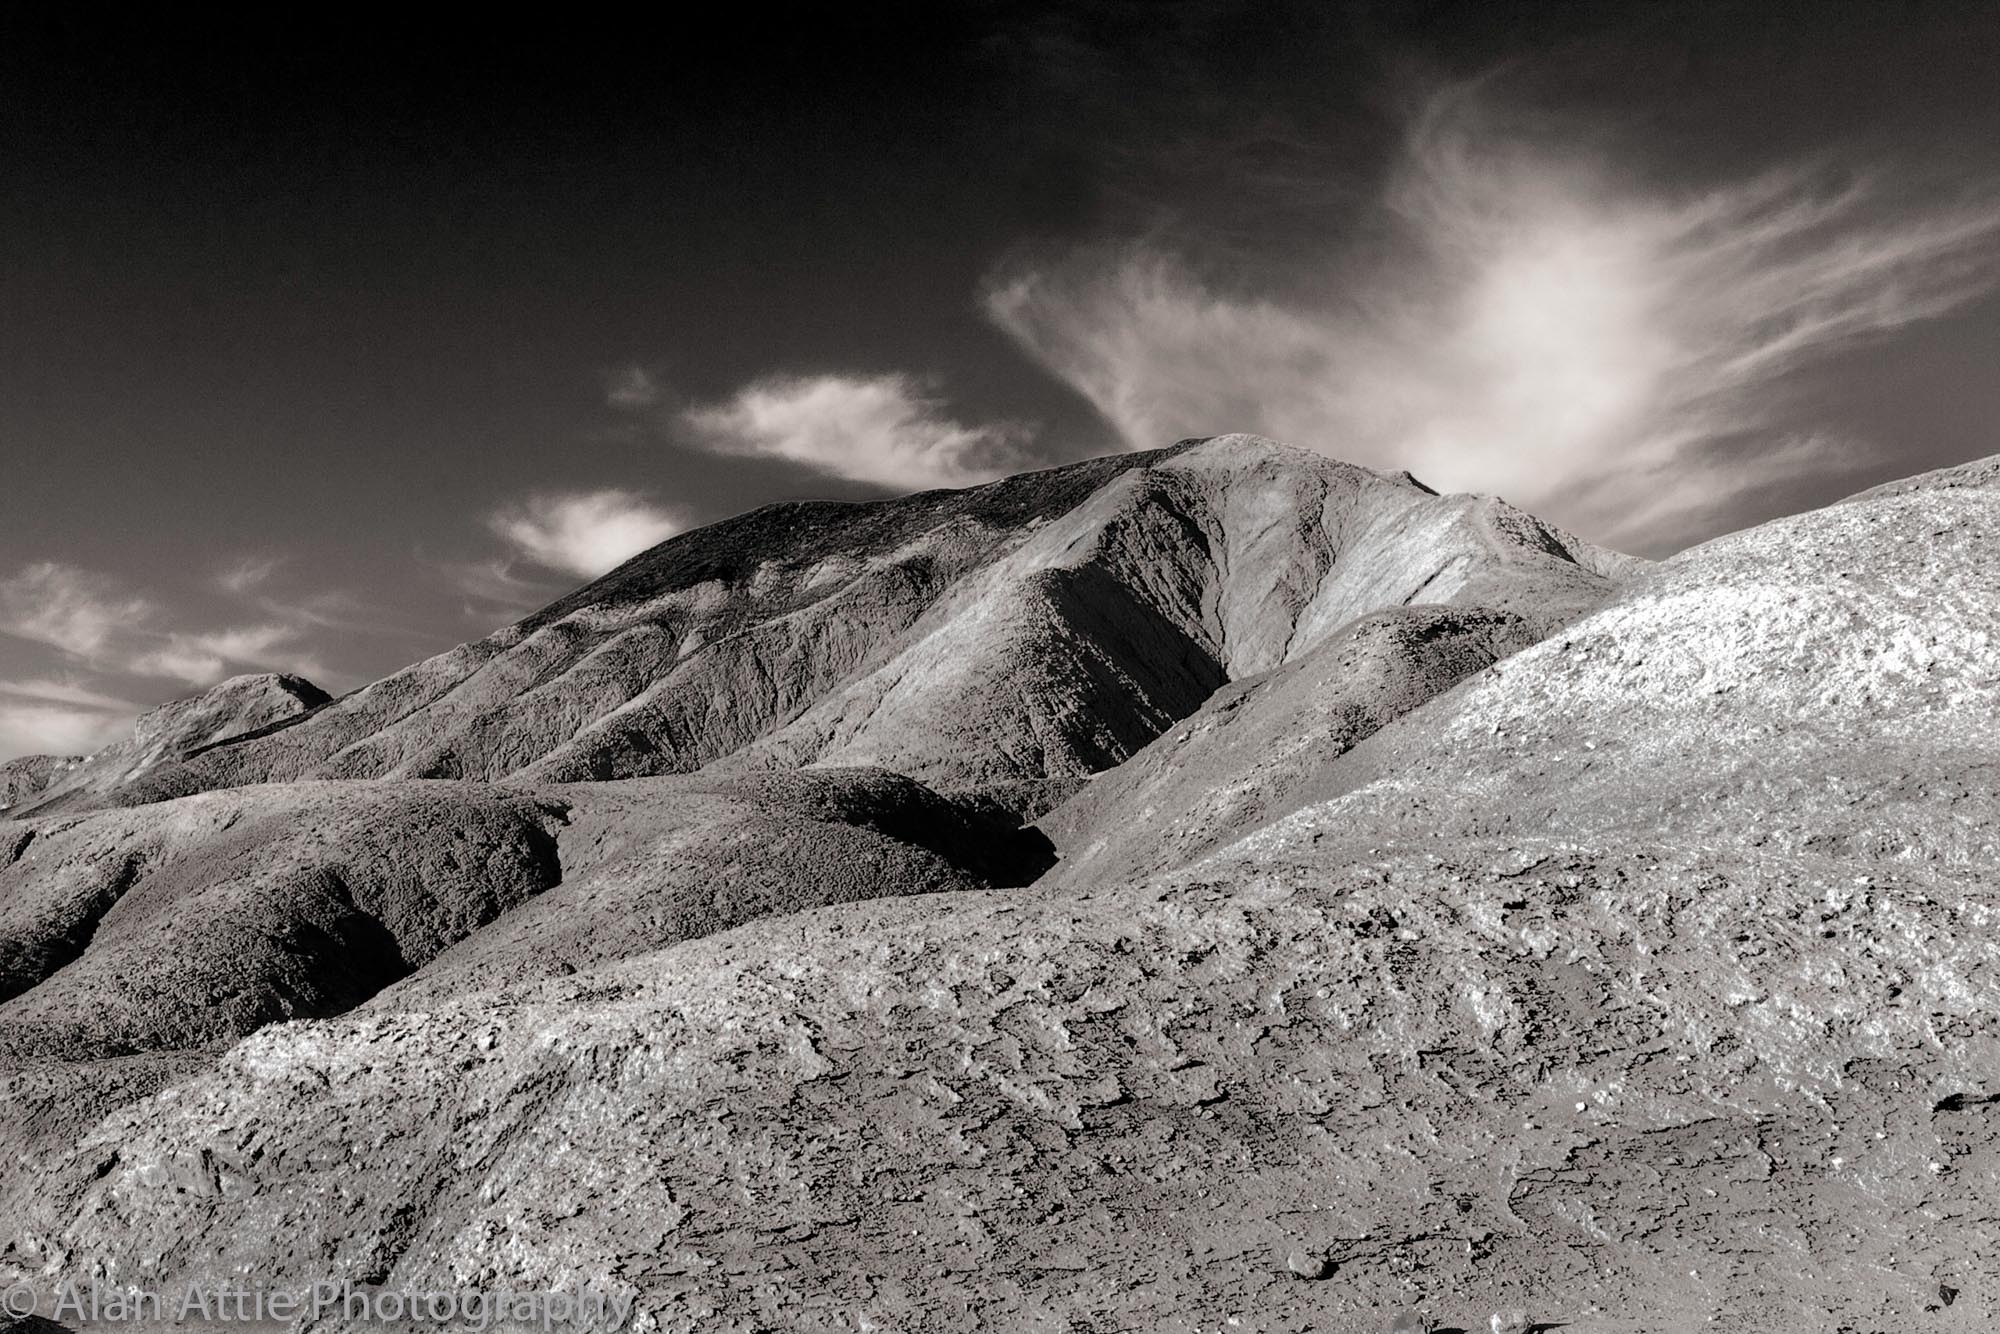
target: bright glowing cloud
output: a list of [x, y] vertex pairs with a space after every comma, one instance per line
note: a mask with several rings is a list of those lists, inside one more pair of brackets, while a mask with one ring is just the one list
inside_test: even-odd
[[528, 560], [543, 567], [587, 578], [599, 577], [628, 558], [681, 531], [683, 524], [634, 493], [618, 489], [537, 495], [492, 515], [489, 526]]
[[948, 416], [944, 403], [915, 378], [900, 373], [869, 376], [823, 375], [767, 378], [746, 386], [725, 402], [688, 409], [680, 420], [698, 443], [720, 454], [780, 458], [840, 477], [901, 490], [970, 485], [1002, 475], [1020, 466], [1030, 431], [1013, 423], [965, 425]]
[[1686, 195], [1649, 188], [1546, 129], [1505, 122], [1477, 83], [1436, 96], [1415, 118], [1380, 205], [1393, 241], [1386, 254], [1327, 254], [1328, 296], [1278, 301], [1223, 291], [1173, 256], [1137, 246], [999, 274], [986, 291], [986, 310], [1028, 353], [1090, 400], [1131, 449], [1222, 430], [1252, 430], [1372, 466], [1406, 468], [1442, 488], [1495, 492], [1603, 541], [1667, 547], [1707, 533], [1734, 496], [1780, 479], [1867, 462], [1855, 443], [1785, 424], [1787, 376], [1832, 354], [1944, 312], [1993, 288], [2000, 202], [1919, 201], [1879, 180], [1796, 167]]

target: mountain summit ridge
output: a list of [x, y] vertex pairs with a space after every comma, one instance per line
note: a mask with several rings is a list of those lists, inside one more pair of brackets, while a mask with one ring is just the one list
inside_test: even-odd
[[[1226, 681], [1270, 669], [1362, 613], [1417, 600], [1492, 605], [1549, 625], [1599, 605], [1640, 561], [1596, 548], [1493, 499], [1454, 496], [1252, 435], [1194, 438], [1154, 452], [1110, 456], [972, 487], [869, 502], [806, 502], [770, 507], [673, 537], [509, 627], [424, 661], [280, 724], [156, 764], [101, 800], [117, 805], [248, 783], [313, 778], [442, 778], [572, 782], [686, 772], [723, 759], [751, 768], [843, 763], [886, 767], [947, 789], [1014, 790], [1070, 781], [1123, 760]], [[1004, 683], [1017, 697], [992, 717], [963, 715]]]

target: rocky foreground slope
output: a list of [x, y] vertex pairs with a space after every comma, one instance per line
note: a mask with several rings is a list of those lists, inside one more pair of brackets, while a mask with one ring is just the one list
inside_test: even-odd
[[[1240, 440], [1093, 476], [1097, 488], [968, 576], [981, 594], [926, 603], [909, 638], [853, 656], [842, 680], [705, 775], [624, 783], [511, 784], [336, 783], [212, 793], [35, 830], [117, 863], [115, 820], [179, 821], [263, 793], [443, 793], [553, 838], [560, 884], [479, 890], [501, 911], [341, 1016], [276, 1023], [146, 1081], [103, 1075], [88, 1114], [57, 1134], [13, 1134], [2, 1267], [38, 1282], [87, 1272], [144, 1284], [254, 1274], [267, 1283], [618, 1289], [648, 1330], [1385, 1329], [1404, 1317], [1467, 1330], [1508, 1309], [1572, 1331], [1987, 1329], [2000, 1312], [2000, 898], [2000, 468], [1971, 465], [1721, 540], [1645, 571], [1615, 564], [1491, 509], [1374, 478], [1341, 522], [1310, 484], [1302, 522], [1291, 457], [1254, 465]], [[1117, 742], [1130, 755], [1043, 819], [1066, 862], [1024, 889], [1045, 849], [990, 815], [994, 787], [1073, 774], [1095, 723], [1037, 709], [1139, 684], [1148, 655], [1191, 644], [1220, 690]], [[1018, 695], [924, 644], [961, 644], [982, 616], [995, 643], [1054, 664]], [[1222, 532], [1145, 522], [1189, 472], [1231, 477]], [[947, 681], [999, 738], [960, 760], [923, 740]], [[892, 757], [961, 789], [957, 802], [891, 774], [754, 774], [757, 765]], [[1294, 584], [1250, 573], [1316, 523], [1329, 532], [1428, 535], [1326, 545]], [[1459, 573], [1423, 585], [1360, 563], [1464, 537]], [[883, 842], [785, 854], [781, 831], [810, 809]], [[706, 873], [774, 856], [760, 893], [703, 899]], [[52, 1110], [80, 1075], [44, 1061], [13, 1077]], [[662, 817], [656, 791], [770, 813]], [[842, 867], [844, 890], [785, 897], [819, 863]], [[599, 595], [636, 598], [641, 558]], [[1079, 552], [1092, 596], [1059, 572]], [[1020, 736], [1061, 738], [1026, 764]], [[1413, 608], [1442, 586], [1461, 606]]]

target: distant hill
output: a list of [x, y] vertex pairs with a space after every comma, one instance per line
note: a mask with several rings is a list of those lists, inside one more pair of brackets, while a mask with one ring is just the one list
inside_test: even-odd
[[87, 757], [28, 757], [0, 767], [0, 775], [19, 774], [14, 790], [0, 789], [12, 802], [15, 819], [33, 811], [44, 813], [100, 807], [114, 794], [218, 744], [260, 734], [274, 726], [301, 719], [330, 700], [328, 695], [310, 682], [294, 675], [267, 673], [231, 677], [197, 695], [165, 704], [138, 717], [131, 735]]
[[869, 503], [779, 505], [673, 538], [526, 620], [272, 727], [153, 769], [102, 800], [128, 803], [247, 783], [316, 778], [447, 778], [572, 782], [687, 772], [730, 756], [741, 766], [859, 765], [889, 768], [951, 793], [982, 788], [1025, 808], [1047, 801], [1040, 789], [1122, 762], [1223, 684], [1293, 660], [1359, 614], [1421, 600], [1504, 607], [1545, 628], [1601, 604], [1637, 562], [1593, 548], [1495, 500], [1438, 496], [1404, 476], [1385, 476], [1252, 436], [1227, 436], [1015, 477], [972, 489]]

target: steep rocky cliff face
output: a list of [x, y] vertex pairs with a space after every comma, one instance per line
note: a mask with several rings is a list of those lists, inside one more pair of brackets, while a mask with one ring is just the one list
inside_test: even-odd
[[[839, 543], [793, 524], [728, 538], [735, 564], [671, 543], [497, 640], [403, 702], [509, 782], [296, 782], [0, 829], [0, 896], [35, 982], [0, 1008], [14, 1058], [1, 1270], [151, 1283], [254, 1273], [275, 1286], [338, 1278], [411, 1287], [618, 1288], [645, 1329], [1385, 1329], [1403, 1314], [1470, 1330], [1501, 1309], [1574, 1331], [1989, 1328], [2000, 1313], [2000, 1034], [2000, 750], [2000, 469], [1974, 464], [1733, 536], [1646, 569], [1608, 558], [1500, 507], [1230, 439], [980, 491], [837, 511], [873, 552], [814, 592]], [[116, 902], [200, 902], [191, 857], [403, 886], [423, 928], [371, 992], [196, 1049], [98, 1045], [70, 1063], [37, 1046], [61, 1012], [107, 1016], [132, 970], [89, 962], [121, 939], [104, 898], [133, 848], [148, 854]], [[690, 697], [630, 678], [658, 762], [725, 761], [688, 777], [554, 783], [576, 756], [639, 756], [635, 739], [591, 751], [621, 703], [515, 748], [517, 722], [477, 726], [477, 699], [574, 701], [578, 666], [629, 632], [652, 638]], [[772, 646], [841, 668], [783, 706], [732, 703], [694, 661], [774, 662]], [[878, 622], [820, 605], [874, 581], [914, 543], [956, 570]], [[1009, 784], [1079, 784], [1039, 825], [1065, 859], [1030, 885], [1050, 849], [994, 813]], [[437, 840], [396, 851], [405, 807], [421, 798], [491, 851], [439, 870]], [[338, 709], [226, 750], [311, 771]], [[425, 750], [380, 713], [354, 738], [385, 774]], [[299, 902], [226, 890], [218, 921]], [[335, 802], [303, 825], [245, 802]], [[787, 611], [746, 600], [768, 558], [802, 564], [764, 577]], [[64, 964], [77, 912], [107, 923]], [[248, 819], [271, 820], [253, 855], [227, 842]]]

